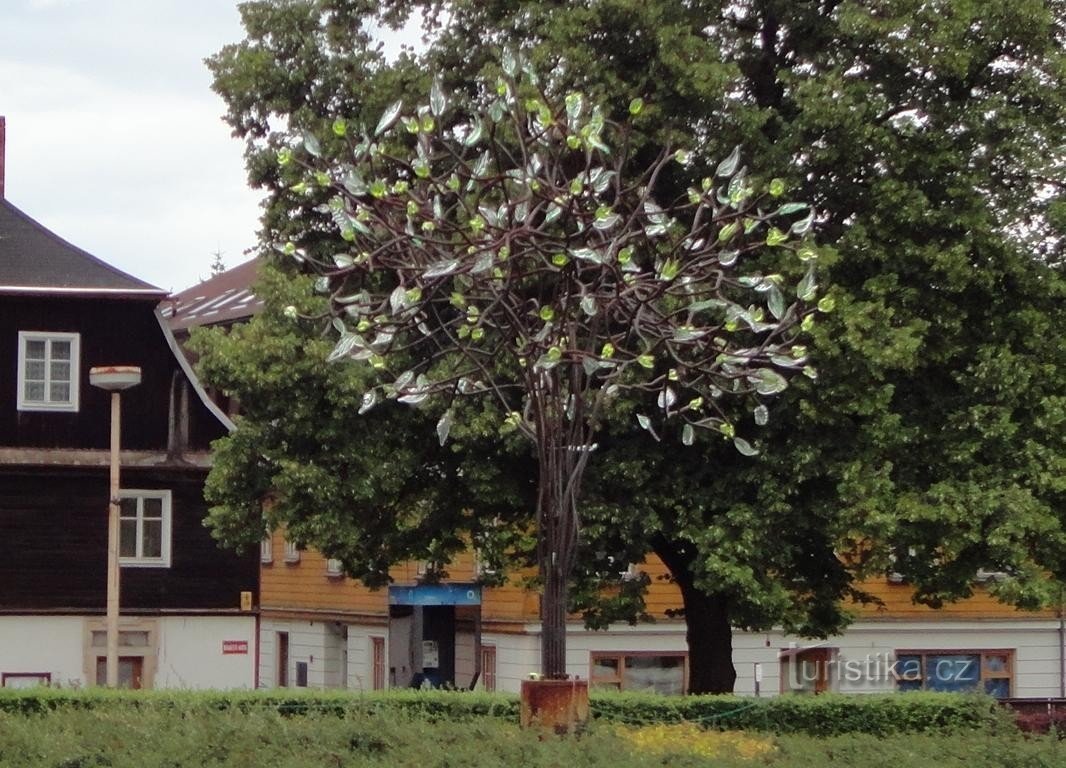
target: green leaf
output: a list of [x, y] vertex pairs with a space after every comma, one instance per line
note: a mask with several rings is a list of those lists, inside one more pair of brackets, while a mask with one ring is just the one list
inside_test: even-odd
[[644, 99], [638, 97], [631, 100], [628, 109], [630, 116], [636, 116], [642, 112], [644, 105]]
[[433, 115], [439, 118], [443, 113], [447, 105], [447, 100], [443, 92], [439, 78], [434, 78], [430, 93], [430, 109]]
[[780, 178], [773, 178], [769, 184], [768, 191], [771, 197], [780, 197], [786, 190], [786, 186], [784, 180]]
[[738, 144], [727, 158], [720, 163], [715, 171], [715, 175], [721, 177], [730, 177], [736, 170], [740, 160], [741, 149]]
[[554, 317], [554, 309], [550, 306], [546, 305], [541, 307], [538, 314], [541, 320], [545, 322], [550, 322]]
[[763, 426], [767, 424], [769, 419], [769, 413], [768, 408], [764, 405], [759, 405], [754, 410], [754, 418], [756, 425]]
[[752, 446], [749, 442], [742, 438], [738, 437], [734, 437], [733, 440], [734, 445], [737, 451], [743, 455], [749, 457], [758, 455], [759, 451]]
[[375, 136], [379, 136], [392, 127], [399, 116], [402, 106], [402, 100], [398, 100], [385, 110], [380, 119], [374, 132]]
[[787, 215], [805, 210], [809, 207], [807, 203], [794, 202], [784, 204], [778, 208], [774, 215], [777, 216], [782, 216]]
[[509, 45], [503, 52], [501, 63], [501, 67], [508, 76], [513, 77], [518, 73], [518, 61], [514, 50]]
[[825, 313], [829, 313], [833, 311], [835, 307], [835, 299], [829, 296], [825, 296], [819, 301], [817, 307], [820, 312]]
[[807, 233], [812, 227], [814, 219], [814, 212], [812, 209], [805, 218], [795, 222], [791, 225], [790, 232], [793, 234], [801, 236]]
[[342, 118], [336, 118], [332, 124], [332, 129], [335, 135], [342, 137], [346, 136], [347, 132], [347, 121]]
[[772, 227], [767, 235], [766, 244], [771, 247], [778, 246], [788, 241], [788, 234], [775, 227]]
[[440, 445], [443, 446], [446, 442], [451, 428], [454, 421], [454, 411], [450, 409], [442, 415], [436, 426], [436, 429]]
[[816, 297], [817, 287], [814, 270], [812, 265], [797, 286], [796, 290], [797, 298], [806, 302]]
[[654, 366], [654, 357], [649, 354], [642, 354], [637, 357], [636, 360], [637, 363], [644, 368], [648, 369], [652, 369]]
[[312, 155], [316, 157], [320, 157], [322, 153], [322, 147], [317, 137], [310, 132], [306, 131], [303, 134], [303, 144], [305, 149]]
[[682, 443], [686, 446], [690, 446], [693, 444], [695, 436], [695, 430], [691, 424], [686, 423], [682, 430]]
[[788, 385], [787, 380], [773, 369], [767, 368], [760, 368], [756, 375], [756, 391], [762, 395], [773, 395], [785, 390]]
[[774, 285], [769, 289], [767, 305], [769, 310], [774, 317], [779, 320], [782, 318], [786, 310], [784, 298], [780, 290]]

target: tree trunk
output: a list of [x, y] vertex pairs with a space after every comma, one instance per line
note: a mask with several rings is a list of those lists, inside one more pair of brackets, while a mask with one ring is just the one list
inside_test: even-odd
[[729, 616], [729, 601], [725, 595], [706, 592], [695, 586], [691, 565], [694, 555], [692, 550], [675, 544], [661, 535], [653, 541], [653, 549], [670, 571], [681, 592], [683, 602], [688, 650], [688, 692], [694, 694], [720, 694], [733, 692], [737, 674], [732, 659], [732, 629]]
[[692, 587], [682, 586], [681, 590], [685, 611], [687, 644], [689, 649], [689, 693], [733, 693], [737, 673], [732, 660], [732, 629], [730, 624], [727, 600], [721, 596], [708, 594]]
[[542, 636], [541, 673], [547, 679], [566, 679], [566, 621], [568, 601], [568, 580], [557, 564], [545, 563], [541, 609]]

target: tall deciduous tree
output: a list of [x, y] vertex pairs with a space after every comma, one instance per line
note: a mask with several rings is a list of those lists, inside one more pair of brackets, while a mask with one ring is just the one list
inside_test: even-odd
[[[1064, 5], [1058, 0], [737, 1], [619, 0], [562, 3], [458, 2], [448, 3], [437, 38], [419, 61], [407, 56], [389, 64], [367, 47], [363, 31], [376, 9], [359, 2], [249, 3], [244, 8], [248, 38], [214, 58], [215, 85], [230, 106], [229, 121], [248, 142], [251, 180], [272, 191], [266, 224], [271, 239], [299, 230], [303, 245], [329, 255], [327, 219], [279, 180], [270, 116], [316, 130], [341, 115], [371, 123], [399, 93], [425, 92], [429, 70], [459, 88], [514, 43], [544, 72], [559, 63], [589, 99], [621, 105], [642, 94], [647, 103], [636, 144], [651, 153], [680, 136], [697, 136], [714, 156], [742, 143], [754, 168], [787, 179], [798, 198], [813, 201], [822, 223], [820, 235], [840, 253], [825, 275], [838, 309], [813, 331], [811, 353], [822, 375], [815, 388], [798, 378], [769, 422], [768, 450], [743, 462], [713, 441], [699, 445], [699, 456], [644, 446], [639, 459], [594, 463], [586, 482], [586, 532], [601, 536], [589, 553], [604, 556], [590, 570], [654, 549], [669, 564], [683, 591], [690, 636], [690, 681], [693, 691], [731, 689], [730, 625], [762, 629], [774, 624], [815, 636], [837, 630], [848, 620], [841, 599], [855, 594], [858, 576], [891, 566], [912, 580], [917, 598], [934, 605], [967, 594], [978, 567], [1012, 575], [995, 586], [1003, 598], [1031, 606], [1047, 596], [1043, 573], [1063, 577], [1064, 441], [1063, 255]], [[601, 438], [600, 456], [637, 438], [632, 426], [619, 425]], [[379, 7], [399, 16], [431, 4], [394, 0]]]

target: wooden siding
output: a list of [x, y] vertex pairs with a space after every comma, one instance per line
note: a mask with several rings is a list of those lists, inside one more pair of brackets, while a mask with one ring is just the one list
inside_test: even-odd
[[[36, 448], [108, 448], [110, 394], [89, 385], [89, 368], [104, 365], [134, 365], [142, 367], [143, 382], [123, 397], [123, 446], [130, 450], [166, 450], [168, 439], [171, 386], [175, 376], [185, 379], [154, 314], [154, 302], [94, 298], [0, 297], [0, 408], [0, 446]], [[18, 331], [68, 332], [80, 334], [79, 382], [80, 406], [77, 412], [40, 412], [16, 410]], [[189, 448], [205, 449], [226, 431], [189, 388]]]
[[[8, 469], [0, 471], [0, 612], [66, 611], [102, 612], [106, 606], [107, 469], [89, 470], [50, 470], [46, 472]], [[202, 495], [203, 472], [128, 469], [123, 473], [123, 488], [172, 490], [171, 566], [167, 568], [122, 567], [122, 610], [152, 612], [163, 610], [198, 611], [239, 610], [241, 591], [257, 592], [257, 553], [249, 552], [241, 555], [219, 549], [202, 522], [207, 510]]]
[[[281, 533], [273, 536], [273, 563], [262, 567], [261, 576], [262, 602], [264, 609], [326, 611], [385, 617], [388, 613], [387, 590], [370, 590], [348, 578], [327, 576], [325, 558], [312, 549], [302, 551], [299, 563], [284, 563], [284, 541]], [[857, 619], [936, 620], [1039, 618], [1052, 618], [1057, 615], [1053, 609], [1035, 612], [1021, 611], [997, 602], [983, 586], [977, 585], [973, 597], [937, 610], [911, 603], [911, 589], [905, 584], [893, 584], [884, 579], [874, 579], [862, 584], [862, 588], [883, 601], [885, 606], [865, 605], [850, 606]], [[512, 574], [505, 586], [484, 588], [481, 619], [497, 629], [539, 621], [539, 594], [520, 585], [533, 571], [522, 574]], [[646, 596], [646, 611], [657, 621], [669, 619], [669, 613], [683, 608], [679, 590], [668, 578], [668, 569], [653, 555], [636, 568], [648, 575], [650, 582]], [[469, 551], [447, 566], [448, 581], [467, 582], [475, 580], [473, 555]], [[417, 563], [403, 563], [390, 570], [394, 583], [415, 584], [419, 579]]]
[[1007, 619], [1030, 618], [1052, 618], [1058, 615], [1054, 609], [1039, 611], [1023, 611], [1002, 603], [989, 594], [987, 588], [979, 584], [974, 586], [974, 595], [970, 598], [946, 605], [939, 610], [912, 603], [912, 588], [906, 584], [894, 584], [885, 579], [872, 579], [862, 584], [861, 588], [882, 601], [882, 606], [871, 604], [853, 606], [852, 611], [861, 619], [933, 620], [952, 619]]

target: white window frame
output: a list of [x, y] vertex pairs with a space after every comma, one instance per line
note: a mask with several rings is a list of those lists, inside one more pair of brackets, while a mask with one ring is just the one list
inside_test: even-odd
[[298, 545], [286, 538], [284, 541], [284, 560], [286, 563], [293, 564], [300, 562], [300, 549]]
[[260, 562], [263, 564], [273, 564], [273, 541], [272, 536], [268, 534], [260, 542]]
[[[76, 333], [36, 331], [18, 331], [17, 402], [17, 409], [21, 411], [74, 412], [79, 411], [80, 369], [80, 334]], [[54, 402], [50, 400], [51, 366], [51, 344], [54, 340], [69, 342], [71, 347], [70, 368], [70, 400]], [[45, 365], [45, 400], [27, 400], [25, 396], [26, 372], [26, 351], [29, 341], [44, 341], [47, 346]]]
[[340, 559], [332, 558], [327, 558], [326, 563], [326, 575], [330, 577], [340, 577], [344, 575], [342, 563]]
[[161, 500], [162, 521], [161, 542], [161, 556], [157, 558], [140, 556], [120, 556], [119, 563], [122, 567], [157, 568], [169, 568], [171, 564], [172, 493], [170, 490], [154, 489], [122, 489], [119, 495], [121, 499], [138, 499], [137, 518], [137, 548], [139, 553], [143, 545], [143, 499], [156, 498]]

